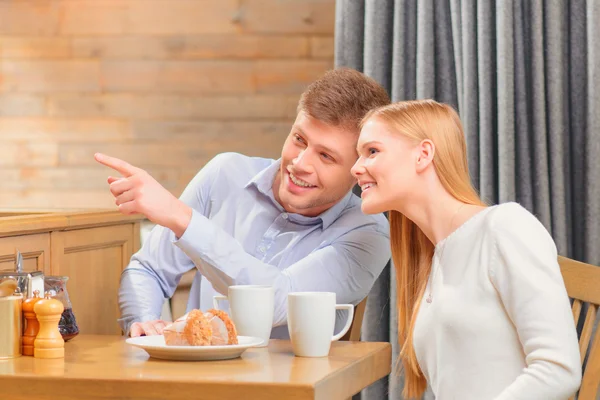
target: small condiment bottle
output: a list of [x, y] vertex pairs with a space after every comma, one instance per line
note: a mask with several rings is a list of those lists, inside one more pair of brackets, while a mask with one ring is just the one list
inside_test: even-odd
[[61, 301], [52, 298], [50, 293], [46, 292], [45, 297], [36, 302], [34, 306], [34, 310], [39, 324], [39, 330], [34, 343], [34, 357], [39, 358], [60, 358], [64, 357], [64, 341], [58, 328], [58, 324], [62, 314], [64, 307]]
[[23, 313], [26, 320], [26, 328], [23, 334], [22, 345], [23, 345], [22, 354], [32, 356], [34, 355], [34, 342], [39, 330], [39, 324], [34, 310], [34, 306], [41, 298], [39, 295], [39, 290], [35, 290], [33, 296], [23, 301], [22, 306]]

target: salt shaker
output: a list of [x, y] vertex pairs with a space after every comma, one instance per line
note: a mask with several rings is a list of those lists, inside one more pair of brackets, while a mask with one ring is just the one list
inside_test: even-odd
[[32, 356], [34, 355], [34, 342], [39, 330], [39, 324], [34, 310], [34, 306], [41, 298], [39, 295], [39, 290], [34, 290], [34, 296], [23, 301], [22, 306], [23, 313], [26, 320], [26, 328], [23, 337], [22, 343], [23, 345], [22, 354]]
[[39, 331], [34, 342], [34, 357], [39, 358], [64, 358], [64, 341], [58, 328], [58, 324], [62, 313], [64, 311], [64, 307], [61, 301], [52, 298], [50, 293], [46, 292], [45, 297], [36, 302], [34, 306], [34, 310], [39, 324]]

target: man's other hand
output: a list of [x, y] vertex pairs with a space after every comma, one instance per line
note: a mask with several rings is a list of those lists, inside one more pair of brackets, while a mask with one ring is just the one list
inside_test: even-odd
[[153, 320], [155, 321], [136, 322], [131, 325], [130, 332], [131, 337], [147, 336], [158, 335], [163, 335], [163, 330], [168, 323], [162, 320]]

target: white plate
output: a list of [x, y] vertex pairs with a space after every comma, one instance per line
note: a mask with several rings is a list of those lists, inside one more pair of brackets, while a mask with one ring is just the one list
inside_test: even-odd
[[166, 346], [163, 335], [153, 335], [126, 339], [126, 343], [144, 349], [151, 357], [168, 360], [194, 361], [223, 360], [240, 357], [243, 352], [249, 348], [262, 344], [262, 339], [254, 337], [242, 336], [238, 336], [238, 345], [206, 346]]

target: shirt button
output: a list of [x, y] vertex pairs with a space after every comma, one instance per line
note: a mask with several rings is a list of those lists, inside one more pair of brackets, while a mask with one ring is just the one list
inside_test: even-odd
[[283, 213], [282, 216], [283, 219], [287, 220], [288, 218], [288, 214], [287, 213]]
[[260, 247], [259, 245], [259, 250], [261, 253], [265, 253], [266, 249], [267, 248], [263, 245], [261, 245]]

